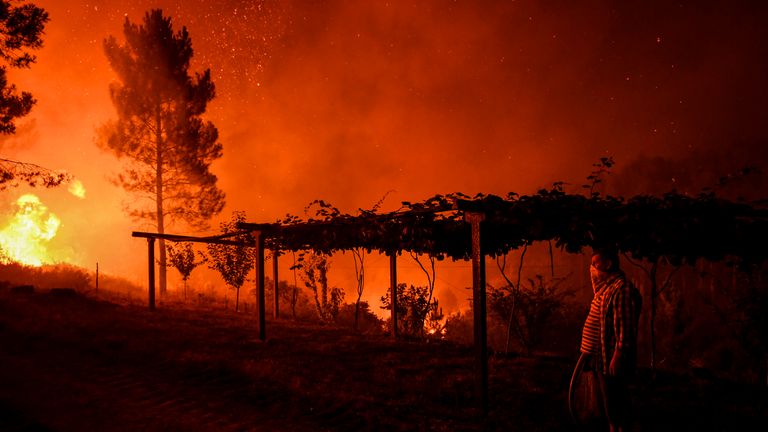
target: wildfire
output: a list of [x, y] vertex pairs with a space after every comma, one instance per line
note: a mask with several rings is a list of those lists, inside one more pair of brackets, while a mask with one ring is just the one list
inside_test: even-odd
[[52, 262], [47, 250], [47, 244], [56, 234], [61, 222], [59, 218], [48, 210], [38, 197], [32, 194], [26, 194], [17, 199], [15, 204], [17, 208], [15, 213], [0, 232], [0, 246], [7, 259], [28, 265], [37, 266]]
[[73, 195], [81, 199], [85, 198], [86, 191], [84, 186], [80, 180], [75, 179], [75, 180], [71, 182], [70, 186], [68, 187], [68, 191]]

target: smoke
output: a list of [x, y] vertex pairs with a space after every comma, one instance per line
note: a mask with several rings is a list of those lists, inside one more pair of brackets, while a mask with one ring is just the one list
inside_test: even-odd
[[[621, 165], [644, 153], [680, 158], [688, 153], [763, 137], [761, 102], [768, 94], [763, 76], [766, 71], [764, 7], [718, 2], [667, 5], [666, 1], [639, 5], [600, 1], [577, 5], [570, 2], [504, 2], [398, 5], [339, 2], [294, 5], [292, 23], [265, 65], [259, 84], [245, 94], [247, 122], [239, 121], [237, 139], [227, 142], [229, 154], [238, 155], [222, 162], [223, 180], [231, 185], [230, 204], [254, 202], [250, 191], [237, 185], [259, 184], [259, 201], [290, 210], [314, 198], [325, 198], [348, 210], [367, 204], [387, 189], [398, 190], [393, 199], [418, 199], [440, 192], [530, 192], [555, 180], [581, 181], [596, 158], [612, 154]], [[257, 210], [267, 218], [272, 215], [268, 207], [260, 205]]]
[[160, 6], [178, 29], [187, 25], [195, 52], [191, 71], [211, 68], [218, 93], [207, 114], [219, 129], [225, 155], [212, 167], [229, 199], [222, 220], [233, 210], [244, 210], [253, 222], [271, 221], [289, 212], [297, 215], [308, 202], [321, 197], [346, 211], [370, 207], [387, 191], [394, 190], [384, 208], [446, 192], [529, 193], [558, 180], [581, 184], [598, 157], [611, 155], [621, 167], [642, 155], [676, 161], [723, 148], [739, 152], [741, 142], [766, 142], [764, 101], [768, 99], [768, 37], [766, 5], [745, 1], [547, 1], [322, 2], [184, 1], [40, 0], [51, 16], [37, 64], [29, 70], [9, 72], [20, 88], [31, 91], [39, 101], [28, 118], [35, 130], [24, 146], [2, 147], [3, 152], [54, 169], [66, 169], [88, 185], [88, 199], [78, 200], [65, 192], [45, 191], [44, 202], [63, 219], [57, 239], [72, 242], [86, 264], [98, 261], [114, 273], [135, 274], [144, 264], [145, 243], [130, 238], [130, 231], [146, 229], [130, 220], [122, 210], [127, 197], [106, 180], [120, 168], [114, 159], [94, 146], [95, 128], [114, 116], [107, 87], [114, 78], [103, 53], [102, 41], [111, 34], [121, 39], [124, 19], [140, 22], [145, 11]]

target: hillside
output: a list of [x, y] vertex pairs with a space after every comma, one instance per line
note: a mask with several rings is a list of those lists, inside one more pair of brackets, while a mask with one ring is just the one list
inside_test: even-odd
[[[378, 431], [571, 430], [565, 401], [572, 359], [492, 357], [490, 366], [491, 408], [488, 418], [482, 421], [473, 409], [472, 353], [468, 347], [442, 342], [394, 341], [382, 334], [356, 334], [349, 330], [281, 320], [268, 322], [268, 341], [258, 342], [253, 315], [228, 311], [163, 307], [152, 313], [141, 306], [116, 304], [90, 296], [48, 293], [18, 294], [5, 287], [0, 293], [0, 414], [2, 430], [231, 431]], [[654, 389], [642, 378], [636, 388], [637, 430], [740, 430], [750, 424], [768, 424], [767, 391], [693, 377], [661, 375]]]

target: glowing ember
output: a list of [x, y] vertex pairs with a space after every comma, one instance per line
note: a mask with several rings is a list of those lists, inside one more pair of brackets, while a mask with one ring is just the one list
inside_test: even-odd
[[32, 266], [40, 266], [45, 263], [53, 262], [48, 254], [47, 247], [48, 242], [55, 236], [60, 224], [59, 218], [54, 214], [49, 212], [46, 206], [42, 204], [39, 198], [32, 194], [25, 194], [16, 201], [17, 210], [0, 232], [0, 246], [7, 259]]
[[84, 186], [80, 180], [74, 180], [70, 185], [67, 190], [73, 195], [81, 199], [85, 198], [86, 191], [84, 187]]

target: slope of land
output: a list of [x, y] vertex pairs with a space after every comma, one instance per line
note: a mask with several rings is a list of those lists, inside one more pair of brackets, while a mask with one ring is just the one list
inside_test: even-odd
[[[382, 334], [361, 335], [347, 330], [281, 320], [268, 321], [268, 341], [258, 341], [252, 314], [167, 306], [152, 312], [143, 307], [117, 304], [80, 295], [14, 294], [5, 288], [0, 297], [0, 431], [80, 431], [84, 430], [145, 431], [452, 431], [500, 430], [542, 431], [573, 430], [566, 408], [566, 392], [572, 364], [571, 359], [492, 357], [490, 364], [490, 414], [483, 420], [473, 408], [473, 354], [470, 348], [443, 342], [395, 342]], [[635, 388], [637, 419], [636, 430], [746, 430], [748, 425], [768, 425], [768, 396], [764, 389], [707, 381], [698, 378], [662, 375], [653, 387], [643, 378]]]

